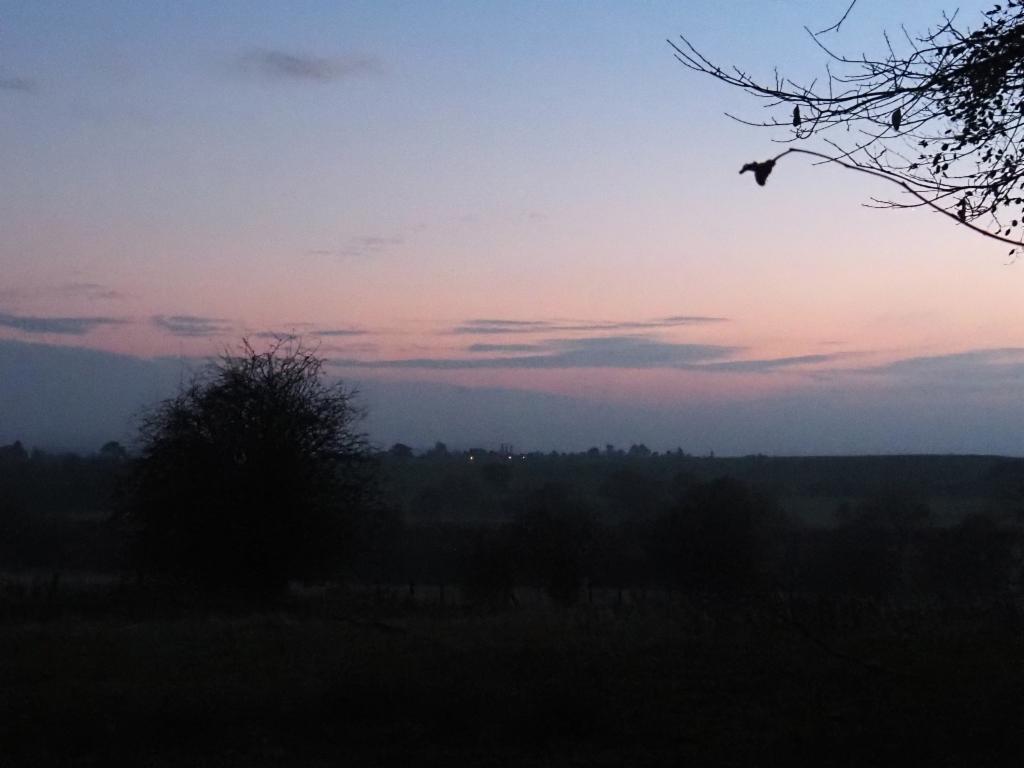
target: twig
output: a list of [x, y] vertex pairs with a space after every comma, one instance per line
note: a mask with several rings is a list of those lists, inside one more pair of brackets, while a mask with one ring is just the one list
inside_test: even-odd
[[847, 18], [856, 4], [858, 0], [851, 0], [850, 4], [839, 20], [834, 24], [824, 29], [814, 33], [815, 35], [819, 35], [834, 31], [838, 32], [842, 24]]
[[825, 163], [833, 163], [850, 170], [860, 172], [883, 179], [900, 187], [924, 204], [961, 225], [966, 227], [976, 233], [997, 241], [1017, 247], [1024, 247], [1024, 242], [1010, 239], [977, 226], [970, 222], [961, 220], [957, 215], [943, 208], [914, 189], [909, 184], [882, 171], [851, 164], [822, 153], [811, 150], [796, 148], [789, 148], [770, 159], [776, 162], [784, 156], [791, 153], [798, 153], [818, 158]]

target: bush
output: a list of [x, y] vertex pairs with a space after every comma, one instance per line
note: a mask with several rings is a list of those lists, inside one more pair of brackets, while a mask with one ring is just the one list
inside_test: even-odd
[[161, 403], [141, 420], [141, 449], [131, 510], [139, 524], [141, 567], [182, 576], [202, 586], [265, 596], [284, 591], [290, 578], [310, 578], [336, 568], [370, 484], [365, 439], [353, 429], [362, 412], [354, 407], [352, 391], [324, 381], [323, 360], [296, 343], [279, 341], [261, 353], [244, 341], [239, 354], [225, 354], [175, 397]]
[[721, 478], [692, 486], [668, 513], [655, 520], [650, 530], [649, 553], [663, 583], [688, 591], [722, 593], [738, 593], [763, 587], [768, 581], [778, 555], [776, 551], [786, 521], [770, 500], [754, 492], [742, 482], [729, 478]]
[[557, 483], [549, 483], [514, 500], [510, 505], [515, 512], [510, 532], [522, 573], [528, 583], [541, 587], [552, 600], [564, 604], [571, 604], [577, 600], [584, 581], [585, 567], [593, 540], [593, 522], [587, 509], [571, 495], [567, 487]]

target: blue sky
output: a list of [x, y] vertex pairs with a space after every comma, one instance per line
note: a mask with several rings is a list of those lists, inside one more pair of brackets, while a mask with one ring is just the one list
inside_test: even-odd
[[[804, 32], [836, 21], [847, 2], [443, 2], [0, 2], [0, 338], [9, 344], [0, 375], [0, 438], [86, 447], [105, 430], [129, 435], [128, 413], [180, 380], [181, 362], [213, 356], [243, 337], [295, 332], [319, 344], [336, 374], [361, 385], [380, 440], [517, 441], [540, 449], [612, 440], [737, 452], [1020, 450], [1003, 425], [1020, 423], [1022, 378], [1014, 356], [1024, 343], [1020, 266], [1004, 266], [1004, 252], [925, 213], [868, 211], [860, 204], [882, 189], [854, 175], [792, 162], [761, 189], [736, 173], [742, 163], [776, 153], [771, 136], [724, 118], [725, 111], [760, 118], [759, 104], [680, 67], [664, 39], [683, 32], [713, 59], [770, 77], [774, 65], [798, 81], [821, 75], [825, 58]], [[884, 29], [922, 31], [941, 17], [942, 3], [861, 1], [832, 42], [838, 50], [879, 51]], [[142, 377], [104, 405], [78, 353], [111, 355]], [[436, 412], [419, 414], [402, 404], [428, 394]], [[950, 402], [976, 417], [948, 429]], [[990, 4], [962, 4], [965, 20]], [[814, 405], [806, 417], [792, 418], [800, 401]], [[65, 429], [48, 413], [63, 402]]]

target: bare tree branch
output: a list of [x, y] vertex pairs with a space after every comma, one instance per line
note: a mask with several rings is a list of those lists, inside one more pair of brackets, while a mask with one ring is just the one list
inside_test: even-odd
[[1024, 63], [1024, 0], [1009, 0], [984, 13], [976, 29], [961, 28], [954, 17], [943, 15], [937, 28], [916, 37], [903, 30], [903, 41], [884, 35], [885, 53], [879, 57], [843, 55], [827, 46], [819, 36], [839, 27], [857, 3], [853, 0], [837, 24], [819, 32], [808, 31], [815, 44], [830, 58], [824, 81], [803, 85], [775, 72], [770, 79], [761, 79], [739, 67], [724, 68], [711, 61], [685, 37], [669, 42], [677, 60], [687, 68], [744, 91], [761, 100], [769, 111], [786, 110], [780, 115], [758, 120], [729, 116], [745, 124], [787, 131], [775, 140], [790, 143], [816, 139], [824, 143], [823, 150], [799, 150], [897, 183], [915, 202], [887, 201], [883, 205], [897, 208], [932, 207], [952, 219], [999, 242], [1021, 246], [1024, 222]]
[[835, 31], [839, 31], [840, 27], [847, 18], [857, 3], [858, 0], [852, 0], [846, 10], [838, 21], [832, 25], [813, 34], [820, 35]]
[[[944, 208], [933, 199], [926, 197], [901, 179], [881, 169], [873, 169], [849, 163], [825, 154], [801, 148], [789, 148], [767, 161], [746, 164], [741, 172], [748, 170], [758, 171], [753, 166], [773, 168], [777, 161], [789, 154], [801, 154], [817, 158], [823, 163], [834, 164], [849, 170], [855, 171], [879, 178], [896, 185], [917, 199], [919, 203], [898, 205], [885, 201], [875, 200], [885, 207], [929, 207], [941, 214], [953, 219], [958, 223], [985, 237], [1014, 246], [1021, 246], [1020, 242], [999, 235], [965, 221], [961, 221], [957, 216]], [[764, 172], [765, 179], [770, 171]], [[758, 182], [763, 186], [764, 182]]]

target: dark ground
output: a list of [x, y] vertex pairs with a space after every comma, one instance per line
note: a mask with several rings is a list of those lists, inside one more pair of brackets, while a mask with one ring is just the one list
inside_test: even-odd
[[798, 765], [1018, 765], [1024, 750], [1024, 625], [1012, 607], [997, 604], [929, 607], [918, 601], [898, 605], [839, 599], [829, 604], [772, 597], [732, 602], [659, 599], [627, 606], [527, 607], [492, 612], [374, 602], [350, 596], [330, 602], [305, 600], [271, 612], [143, 612], [111, 609], [116, 601], [47, 604], [0, 624], [0, 766], [174, 766], [489, 765], [555, 766]]

